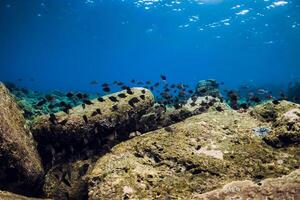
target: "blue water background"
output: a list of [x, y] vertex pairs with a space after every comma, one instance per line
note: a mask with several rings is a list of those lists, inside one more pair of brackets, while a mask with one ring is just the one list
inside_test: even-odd
[[[101, 82], [111, 82], [115, 80], [128, 82], [132, 79], [141, 80], [159, 80], [160, 74], [165, 74], [170, 82], [182, 82], [193, 85], [199, 80], [213, 78], [224, 82], [226, 88], [236, 87], [241, 84], [253, 84], [259, 86], [285, 87], [289, 81], [300, 76], [300, 1], [295, 0], [291, 1], [238, 0], [170, 1], [97, 0], [51, 0], [47, 1], [33, 0], [0, 0], [0, 81], [11, 81], [35, 90], [45, 91], [54, 89], [65, 90], [73, 90], [96, 91], [100, 90], [100, 86], [89, 84], [92, 79]], [[276, 2], [287, 2], [277, 6]]]

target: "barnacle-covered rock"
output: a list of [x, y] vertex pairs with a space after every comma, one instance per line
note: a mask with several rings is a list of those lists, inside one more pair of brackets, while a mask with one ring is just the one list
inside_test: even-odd
[[233, 181], [248, 180], [258, 183], [267, 178], [276, 178], [291, 172], [300, 166], [299, 148], [294, 148], [289, 150], [275, 149], [265, 143], [260, 137], [253, 133], [253, 128], [270, 125], [252, 117], [247, 113], [239, 113], [229, 109], [221, 112], [217, 111], [212, 111], [188, 118], [181, 122], [137, 137], [117, 145], [110, 152], [99, 159], [89, 176], [89, 199], [169, 199], [192, 199], [195, 195], [205, 193], [220, 188]]
[[142, 88], [133, 88], [99, 98], [91, 101], [87, 101], [86, 104], [74, 107], [68, 111], [70, 113], [60, 112], [50, 115], [46, 115], [40, 116], [34, 119], [32, 127], [33, 134], [39, 145], [39, 150], [43, 156], [44, 162], [53, 162], [53, 159], [59, 160], [67, 155], [74, 154], [82, 152], [89, 157], [89, 154], [93, 154], [93, 150], [98, 149], [108, 143], [111, 142], [121, 141], [128, 138], [129, 133], [136, 130], [136, 123], [140, 116], [144, 114], [147, 109], [152, 106], [154, 102], [154, 98], [152, 94], [149, 90]]
[[43, 174], [43, 170], [39, 155], [36, 149], [36, 145], [30, 132], [26, 126], [24, 118], [21, 111], [17, 105], [14, 99], [4, 85], [0, 82], [0, 164], [0, 188], [16, 192], [27, 193], [33, 193], [37, 187], [38, 182]]

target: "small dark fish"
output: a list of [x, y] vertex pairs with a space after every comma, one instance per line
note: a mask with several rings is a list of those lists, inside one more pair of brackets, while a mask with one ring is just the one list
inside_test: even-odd
[[89, 168], [89, 164], [87, 163], [84, 164], [80, 167], [78, 172], [79, 178], [80, 178], [86, 174]]
[[165, 127], [164, 130], [168, 132], [173, 132], [173, 129], [172, 128], [168, 126], [169, 127]]
[[92, 105], [93, 103], [93, 102], [87, 99], [84, 99], [83, 102], [84, 103], [88, 105]]
[[272, 103], [276, 105], [280, 104], [280, 101], [276, 100], [273, 100]]
[[153, 82], [151, 81], [146, 81], [146, 84], [149, 85]]
[[82, 99], [83, 97], [84, 96], [80, 93], [78, 93], [76, 94], [77, 98]]
[[52, 124], [56, 124], [57, 119], [56, 118], [55, 114], [51, 113], [50, 116], [49, 120]]
[[111, 110], [114, 111], [118, 111], [118, 106], [117, 105], [113, 105]]
[[95, 110], [93, 113], [92, 111], [91, 117], [93, 117], [97, 115], [98, 114]]
[[189, 90], [188, 92], [189, 94], [193, 94], [194, 93], [193, 90]]
[[132, 95], [135, 93], [129, 88], [126, 89], [127, 94]]
[[62, 107], [68, 106], [67, 105], [67, 103], [63, 101], [62, 101], [58, 104]]
[[66, 119], [58, 123], [61, 124], [63, 127], [67, 122], [68, 120]]
[[82, 107], [84, 110], [86, 107], [86, 106], [83, 102]]
[[154, 87], [157, 87], [161, 84], [158, 82], [154, 84]]
[[215, 111], [222, 112], [225, 110], [220, 106], [217, 106], [215, 109], [217, 110]]
[[122, 98], [126, 98], [128, 96], [126, 95], [127, 94], [121, 93], [117, 95], [118, 97]]
[[110, 101], [111, 100], [113, 102], [118, 102], [118, 99], [114, 96], [110, 96], [108, 97]]
[[97, 107], [96, 111], [100, 116], [102, 113], [100, 109], [98, 108]]
[[193, 102], [189, 104], [193, 107], [197, 105], [195, 104], [197, 103]]
[[145, 95], [140, 95], [140, 98], [143, 100], [145, 100]]
[[184, 97], [185, 96], [185, 92], [184, 91], [180, 91], [178, 95], [180, 97]]
[[135, 105], [134, 104], [139, 102], [139, 99], [137, 97], [133, 97], [133, 98], [128, 101], [130, 102], [128, 102], [131, 107], [135, 107]]
[[83, 95], [83, 99], [87, 99], [88, 98], [88, 94], [84, 93]]
[[163, 81], [167, 81], [165, 80], [167, 79], [165, 75], [162, 75], [160, 76]]
[[240, 106], [241, 108], [247, 110], [249, 107], [250, 106], [246, 103], [242, 103]]
[[40, 107], [41, 106], [45, 104], [47, 102], [45, 101], [47, 100], [43, 99], [37, 103], [36, 106]]
[[137, 82], [138, 85], [143, 85], [143, 82]]
[[199, 91], [202, 93], [206, 93], [208, 91], [204, 88]]
[[55, 98], [54, 97], [50, 95], [46, 95], [45, 98], [47, 101], [53, 101]]
[[104, 102], [106, 100], [104, 98], [100, 97], [96, 99], [100, 102]]
[[131, 83], [135, 83], [135, 80], [133, 79], [132, 78]]
[[48, 109], [54, 109], [56, 107], [52, 104], [49, 104], [48, 107]]
[[250, 101], [252, 101], [256, 103], [260, 103], [261, 102], [260, 98], [254, 96], [250, 98]]
[[117, 82], [118, 87], [119, 86], [121, 86], [125, 83], [121, 82]]
[[75, 95], [71, 92], [69, 92], [65, 95], [69, 98], [71, 98]]
[[61, 110], [67, 114], [69, 114], [69, 108], [67, 107], [65, 107]]
[[152, 87], [151, 85], [150, 90], [153, 91], [154, 89], [153, 85]]
[[105, 92], [110, 92], [111, 91], [109, 87], [104, 87], [101, 89]]
[[88, 123], [88, 119], [86, 115], [84, 115], [82, 116], [84, 121], [86, 122], [84, 123]]

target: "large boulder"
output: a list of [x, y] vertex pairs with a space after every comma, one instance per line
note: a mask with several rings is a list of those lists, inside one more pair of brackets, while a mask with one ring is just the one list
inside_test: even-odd
[[300, 144], [300, 105], [287, 101], [275, 102], [277, 103], [271, 102], [257, 106], [249, 112], [252, 116], [258, 119], [269, 123], [270, 131], [269, 133], [265, 135], [263, 139], [267, 142], [266, 143], [274, 147], [285, 147], [291, 145], [295, 145]]
[[70, 113], [60, 112], [50, 115], [44, 115], [34, 118], [32, 128], [33, 134], [39, 145], [38, 147], [45, 163], [57, 163], [57, 161], [62, 160], [72, 154], [84, 154], [83, 157], [88, 157], [96, 152], [93, 151], [99, 149], [111, 142], [115, 142], [124, 140], [128, 138], [130, 132], [135, 131], [137, 120], [144, 114], [146, 110], [152, 106], [154, 102], [154, 98], [152, 94], [149, 90], [142, 88], [132, 88], [134, 89], [129, 89], [86, 102], [84, 106], [77, 106], [69, 110]]
[[43, 174], [43, 170], [39, 155], [36, 149], [36, 145], [31, 134], [26, 125], [22, 112], [17, 105], [14, 99], [10, 94], [6, 87], [0, 82], [0, 164], [0, 188], [16, 192], [27, 193], [35, 191], [38, 187], [36, 186]]
[[217, 189], [233, 181], [250, 180], [259, 184], [266, 178], [276, 178], [290, 173], [300, 166], [299, 148], [287, 149], [275, 149], [265, 143], [255, 131], [259, 127], [267, 127], [271, 124], [253, 118], [247, 113], [239, 113], [230, 109], [222, 111], [212, 111], [188, 118], [182, 122], [139, 136], [117, 145], [107, 154], [99, 159], [89, 176], [89, 199], [164, 199], [168, 198], [179, 199], [191, 199], [195, 196]]

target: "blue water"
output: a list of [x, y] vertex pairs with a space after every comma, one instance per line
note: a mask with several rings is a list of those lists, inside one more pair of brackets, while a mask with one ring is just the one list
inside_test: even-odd
[[294, 0], [182, 0], [53, 0], [46, 1], [35, 0], [0, 0], [0, 81], [11, 81], [36, 90], [74, 90], [95, 91], [100, 90], [100, 86], [91, 85], [89, 81], [110, 82], [115, 80], [128, 82], [132, 79], [141, 80], [159, 80], [160, 74], [165, 74], [170, 82], [182, 82], [193, 85], [199, 80], [213, 78], [224, 82], [226, 87], [236, 87], [243, 84], [267, 85], [277, 87], [286, 87], [288, 82], [300, 76], [300, 1]]

